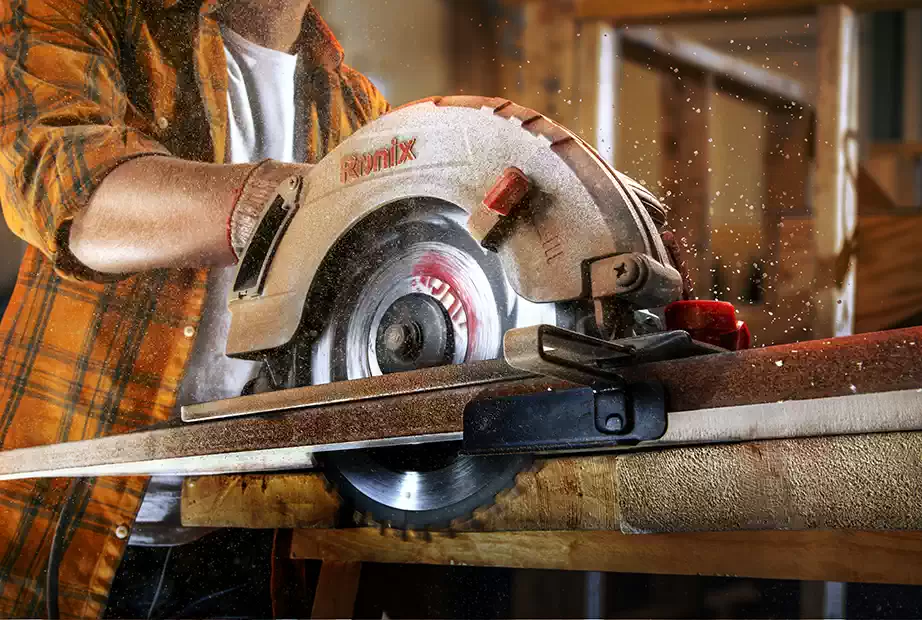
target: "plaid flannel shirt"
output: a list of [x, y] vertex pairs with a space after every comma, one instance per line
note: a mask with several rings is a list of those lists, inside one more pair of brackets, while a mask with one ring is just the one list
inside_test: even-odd
[[[150, 154], [168, 154], [190, 160], [223, 163], [227, 140], [227, 71], [222, 39], [209, 0], [4, 0], [0, 9], [0, 202], [8, 226], [29, 244], [11, 301], [0, 325], [0, 447], [8, 449], [122, 433], [166, 419], [172, 414], [202, 311], [206, 270], [162, 270], [109, 279], [84, 268], [67, 250], [69, 223], [108, 172], [127, 159]], [[146, 477], [93, 479], [86, 494], [76, 498], [77, 516], [66, 534], [60, 577], [61, 615], [100, 616], [125, 546], [123, 525], [130, 529], [146, 487]], [[366, 78], [342, 63], [342, 49], [312, 6], [304, 21], [297, 49], [302, 59], [297, 92], [303, 103], [309, 161], [316, 161], [352, 131], [387, 111], [387, 104]], [[54, 527], [68, 481], [47, 479], [0, 483], [0, 616], [34, 616], [43, 614], [43, 577]]]

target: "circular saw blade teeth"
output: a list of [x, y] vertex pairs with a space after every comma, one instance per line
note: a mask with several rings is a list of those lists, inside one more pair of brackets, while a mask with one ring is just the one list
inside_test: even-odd
[[[392, 205], [393, 215], [379, 213], [363, 232], [361, 223], [331, 254], [337, 289], [330, 321], [313, 348], [313, 383], [320, 383], [363, 377], [401, 366], [390, 358], [382, 366], [377, 357], [382, 343], [394, 317], [399, 317], [397, 328], [426, 338], [433, 328], [429, 323], [417, 330], [410, 323], [426, 313], [403, 311], [421, 306], [410, 296], [423, 295], [439, 303], [445, 314], [437, 327], [451, 330], [452, 364], [500, 357], [504, 332], [513, 327], [556, 322], [556, 306], [533, 304], [517, 297], [506, 280], [497, 255], [484, 251], [465, 229], [466, 212], [440, 201], [415, 199], [410, 205]], [[400, 529], [448, 526], [456, 516], [469, 514], [478, 506], [491, 503], [497, 492], [514, 484], [515, 474], [531, 460], [526, 457], [453, 457], [445, 463], [404, 464], [384, 463], [368, 459], [375, 451], [329, 454], [319, 458], [347, 508], [357, 510], [365, 522], [387, 523]], [[437, 359], [444, 348], [440, 346], [426, 348], [425, 343], [415, 349], [436, 351], [425, 359]], [[356, 468], [353, 459], [365, 460]], [[377, 477], [365, 475], [373, 470]]]
[[421, 524], [388, 520], [382, 521], [377, 519], [372, 511], [352, 510], [352, 524], [358, 527], [376, 527], [383, 536], [388, 530], [423, 533], [425, 540], [431, 541], [433, 533], [450, 534], [474, 531], [485, 531], [492, 523], [492, 529], [505, 526], [501, 521], [507, 511], [508, 504], [517, 501], [535, 487], [535, 479], [545, 465], [544, 460], [530, 460], [514, 477], [510, 485], [500, 489], [492, 497], [473, 508], [467, 513], [458, 515], [446, 521]]

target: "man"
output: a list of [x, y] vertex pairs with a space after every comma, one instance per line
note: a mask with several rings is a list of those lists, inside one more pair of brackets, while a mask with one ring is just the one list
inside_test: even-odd
[[[387, 111], [387, 103], [364, 77], [342, 63], [342, 48], [307, 0], [6, 0], [0, 10], [0, 199], [8, 226], [30, 244], [9, 306], [0, 324], [0, 446], [7, 449], [121, 433], [171, 418], [182, 401], [234, 395], [254, 373], [253, 365], [229, 361], [222, 355], [227, 326], [225, 298], [235, 262], [259, 216], [264, 199], [280, 181], [322, 157], [349, 133]], [[75, 519], [61, 537], [63, 551], [59, 582], [61, 615], [100, 616], [145, 489], [146, 479], [96, 479], [73, 497]], [[66, 479], [0, 483], [0, 617], [43, 614], [44, 574], [53, 532], [68, 486]]]

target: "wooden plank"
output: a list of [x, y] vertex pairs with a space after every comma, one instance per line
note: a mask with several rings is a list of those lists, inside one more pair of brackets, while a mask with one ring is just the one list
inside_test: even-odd
[[[717, 2], [710, 0], [648, 0], [644, 2], [633, 0], [574, 0], [577, 15], [584, 18], [604, 19], [622, 23], [661, 23], [665, 21], [696, 19], [724, 19], [735, 16], [751, 16], [813, 12], [818, 7], [836, 4], [836, 0], [724, 0]], [[850, 0], [847, 4], [857, 11], [893, 10], [922, 7], [922, 0]]]
[[621, 32], [625, 59], [672, 72], [675, 68], [713, 74], [718, 87], [747, 98], [783, 106], [798, 104], [804, 106], [812, 105], [806, 89], [802, 83], [789, 77], [773, 72], [666, 31], [654, 28], [628, 28]]
[[361, 562], [341, 562], [333, 560], [323, 560], [314, 598], [311, 617], [317, 619], [351, 618], [353, 613], [360, 580], [361, 568]]
[[[494, 504], [475, 511], [470, 519], [453, 523], [455, 531], [498, 530], [618, 529], [620, 525], [617, 505], [614, 455], [543, 460], [519, 475], [513, 488], [499, 494]], [[335, 527], [339, 500], [334, 491], [328, 488], [321, 473], [300, 474], [211, 476], [190, 478], [185, 481], [182, 496], [182, 518], [184, 525], [199, 527], [235, 527], [265, 529], [317, 527]]]
[[922, 279], [916, 274], [922, 261], [922, 214], [895, 214], [860, 218], [858, 226], [859, 240], [859, 258], [857, 271], [856, 329], [859, 333], [886, 329], [922, 312]]
[[617, 497], [616, 456], [603, 456], [560, 458], [539, 462], [534, 468], [519, 475], [514, 488], [498, 495], [494, 505], [475, 511], [471, 521], [454, 523], [455, 531], [472, 530], [499, 531], [511, 530], [618, 529], [620, 525]]
[[855, 274], [854, 244], [857, 221], [857, 187], [858, 165], [857, 124], [858, 24], [854, 10], [842, 5], [820, 7], [819, 11], [817, 123], [816, 128], [816, 165], [813, 208], [814, 214], [817, 270], [814, 297], [815, 320], [814, 335], [819, 338], [847, 335], [852, 332], [854, 324]]
[[399, 532], [363, 528], [348, 530], [303, 530], [294, 532], [291, 557], [298, 559], [333, 559], [337, 561], [491, 566], [546, 569], [699, 575], [725, 575], [762, 578], [909, 584], [922, 585], [922, 532], [797, 531], [739, 532], [650, 535], [630, 535], [609, 531], [555, 532], [477, 532], [448, 535], [417, 533], [404, 538]]
[[677, 231], [679, 241], [692, 283], [694, 297], [709, 299], [713, 279], [711, 271], [713, 259], [710, 247], [709, 139], [711, 83], [707, 75], [684, 73], [670, 73], [663, 76], [661, 83], [663, 150], [663, 184], [670, 228]]
[[269, 474], [202, 476], [185, 478], [182, 491], [181, 514], [183, 525], [193, 527], [230, 527], [276, 529], [315, 527], [334, 527], [340, 503], [338, 497], [328, 488], [322, 475], [318, 473], [299, 474]]

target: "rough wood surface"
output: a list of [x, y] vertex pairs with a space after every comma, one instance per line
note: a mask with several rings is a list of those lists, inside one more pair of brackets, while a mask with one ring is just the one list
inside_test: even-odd
[[235, 475], [189, 477], [185, 480], [182, 492], [181, 513], [183, 525], [199, 527], [228, 527], [279, 529], [316, 527], [333, 527], [339, 505], [339, 498], [328, 489], [322, 475], [315, 473], [301, 474]]
[[608, 531], [560, 532], [475, 532], [453, 534], [412, 534], [405, 541], [401, 533], [363, 528], [350, 530], [302, 530], [294, 533], [292, 547], [292, 558], [450, 565], [472, 565], [548, 569], [702, 575], [725, 575], [783, 579], [922, 584], [922, 533], [830, 531], [789, 532], [741, 532], [651, 535], [629, 535]]
[[534, 468], [518, 476], [515, 488], [498, 495], [494, 505], [475, 512], [472, 520], [455, 524], [455, 530], [478, 530], [499, 531], [508, 530], [619, 529], [619, 520], [615, 473], [616, 456], [590, 457], [553, 459], [536, 464]]
[[[470, 520], [458, 520], [451, 528], [457, 531], [498, 530], [619, 529], [615, 481], [614, 456], [595, 457], [565, 458], [543, 461], [518, 476], [515, 487], [499, 494], [494, 504], [475, 511]], [[304, 474], [211, 476], [190, 478], [185, 481], [182, 498], [182, 520], [186, 526], [264, 528], [334, 527], [339, 502], [336, 493], [327, 488], [321, 473]]]
[[[922, 433], [905, 432], [806, 438], [690, 447], [635, 453], [618, 459], [617, 473], [622, 531], [636, 533], [659, 533], [704, 531], [860, 529], [922, 531]], [[922, 412], [922, 401], [915, 393], [904, 414], [910, 419]], [[829, 412], [843, 419], [852, 413], [846, 402]]]
[[332, 560], [325, 560], [322, 564], [313, 603], [311, 617], [317, 619], [351, 618], [353, 613], [360, 580], [361, 568], [361, 562], [343, 562]]

